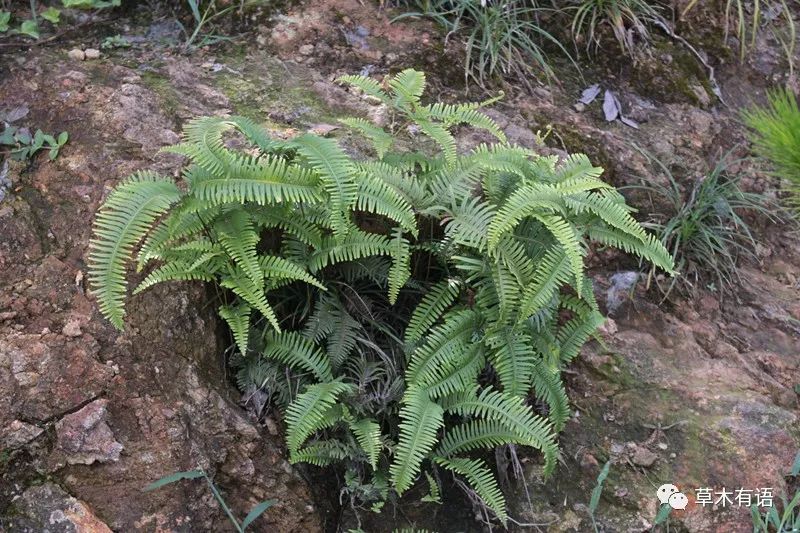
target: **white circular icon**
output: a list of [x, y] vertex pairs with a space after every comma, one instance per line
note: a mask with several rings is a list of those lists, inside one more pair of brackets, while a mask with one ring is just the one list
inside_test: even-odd
[[658, 488], [657, 492], [657, 496], [661, 504], [665, 504], [669, 503], [669, 499], [673, 494], [680, 493], [679, 489], [673, 484], [664, 484]]
[[669, 498], [668, 502], [671, 507], [676, 510], [684, 510], [688, 504], [688, 500], [687, 496], [679, 492], [677, 492], [672, 494]]

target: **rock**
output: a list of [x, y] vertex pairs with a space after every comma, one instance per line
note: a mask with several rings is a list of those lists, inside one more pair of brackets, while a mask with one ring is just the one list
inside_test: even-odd
[[99, 50], [91, 48], [87, 48], [84, 52], [86, 60], [87, 59], [96, 59], [100, 58], [101, 54]]
[[83, 502], [78, 500], [53, 483], [45, 484], [28, 488], [14, 504], [17, 512], [9, 521], [9, 531], [30, 532], [66, 533], [111, 533], [111, 529], [93, 513], [91, 509]]
[[79, 320], [69, 320], [62, 329], [62, 334], [66, 336], [71, 338], [78, 337], [82, 335], [81, 324]]
[[80, 61], [86, 60], [86, 56], [83, 50], [77, 49], [73, 49], [68, 52], [68, 57], [73, 60]]
[[107, 423], [106, 399], [94, 401], [73, 414], [67, 415], [56, 424], [57, 439], [56, 448], [56, 455], [63, 455], [67, 463], [72, 465], [79, 464], [89, 465], [98, 462], [115, 462], [119, 460], [123, 446], [115, 440], [113, 433]]
[[22, 447], [29, 443], [41, 434], [44, 430], [36, 426], [15, 419], [9, 426], [0, 431], [0, 448], [14, 449]]
[[632, 462], [637, 466], [648, 467], [652, 466], [658, 458], [658, 455], [642, 445], [636, 445], [631, 455]]
[[299, 50], [300, 54], [306, 56], [310, 56], [314, 51], [314, 45], [310, 44], [306, 44], [301, 46], [300, 45]]

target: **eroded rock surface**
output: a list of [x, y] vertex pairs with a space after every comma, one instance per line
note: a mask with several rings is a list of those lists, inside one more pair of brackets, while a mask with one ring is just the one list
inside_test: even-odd
[[[3, 64], [0, 86], [4, 106], [26, 105], [32, 109], [26, 120], [46, 131], [70, 130], [70, 141], [56, 161], [36, 160], [32, 166], [12, 165], [9, 175], [13, 187], [0, 203], [0, 402], [0, 528], [17, 531], [77, 531], [216, 531], [227, 527], [227, 520], [202, 482], [186, 482], [145, 494], [141, 488], [162, 476], [199, 467], [210, 473], [239, 517], [263, 499], [279, 501], [256, 525], [270, 531], [319, 531], [320, 518], [305, 483], [283, 457], [281, 437], [268, 435], [237, 405], [238, 395], [229, 385], [217, 335], [218, 321], [205, 288], [191, 285], [164, 287], [130, 300], [125, 332], [117, 332], [99, 315], [86, 287], [85, 256], [94, 212], [111, 187], [135, 170], [151, 169], [171, 173], [176, 167], [176, 158], [154, 156], [159, 147], [177, 141], [181, 121], [197, 115], [230, 112], [224, 93], [200, 81], [209, 74], [187, 59], [174, 60], [157, 77], [102, 61], [78, 63], [61, 60], [56, 51], [45, 51], [19, 64]], [[33, 487], [44, 477], [53, 482]], [[167, 101], [181, 102], [170, 109]]]

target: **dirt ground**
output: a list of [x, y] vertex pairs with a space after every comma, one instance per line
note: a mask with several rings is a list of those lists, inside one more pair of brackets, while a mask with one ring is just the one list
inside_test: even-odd
[[[0, 531], [210, 531], [223, 531], [229, 525], [203, 484], [188, 482], [145, 494], [141, 488], [164, 474], [201, 467], [210, 472], [240, 514], [267, 497], [280, 502], [259, 520], [256, 531], [334, 531], [356, 526], [355, 517], [326, 490], [326, 474], [290, 467], [275, 423], [255, 420], [243, 407], [224, 367], [224, 336], [206, 288], [191, 284], [160, 287], [130, 300], [128, 327], [120, 334], [102, 319], [86, 289], [86, 252], [94, 212], [108, 191], [131, 172], [146, 168], [173, 175], [179, 160], [156, 151], [177, 140], [182, 123], [198, 115], [234, 113], [257, 119], [279, 134], [326, 128], [343, 115], [373, 115], [381, 110], [331, 82], [336, 75], [363, 71], [377, 76], [411, 66], [427, 70], [435, 98], [449, 100], [465, 97], [458, 50], [430, 24], [414, 20], [389, 23], [392, 14], [365, 0], [304, 1], [256, 24], [238, 40], [185, 55], [169, 44], [176, 34], [168, 19], [151, 20], [138, 13], [86, 33], [30, 49], [0, 49], [0, 111], [25, 110], [17, 123], [49, 132], [67, 130], [71, 139], [54, 162], [41, 155], [29, 163], [11, 163], [0, 200]], [[602, 531], [649, 531], [657, 511], [656, 487], [672, 482], [691, 497], [689, 507], [670, 516], [671, 531], [722, 532], [752, 531], [746, 508], [695, 505], [696, 488], [787, 490], [785, 477], [800, 446], [800, 258], [799, 237], [784, 225], [759, 222], [759, 261], [744, 265], [740, 290], [726, 300], [705, 289], [695, 298], [659, 306], [641, 282], [610, 315], [599, 340], [591, 341], [567, 374], [574, 415], [561, 436], [562, 461], [552, 479], [542, 480], [539, 457], [521, 454], [525, 480], [510, 478], [505, 489], [518, 530], [591, 531], [587, 503], [603, 463], [614, 461], [595, 517]], [[764, 88], [785, 81], [779, 45], [764, 36], [743, 65], [733, 57], [718, 61], [715, 74], [724, 103], [717, 98], [680, 43], [662, 38], [650, 58], [636, 67], [600, 59], [579, 77], [565, 66], [560, 84], [535, 84], [533, 92], [506, 85], [506, 98], [491, 111], [513, 142], [555, 153], [582, 151], [607, 169], [606, 178], [617, 186], [664, 179], [638, 148], [656, 155], [685, 185], [705, 173], [723, 153], [748, 154], [737, 108], [763, 98]], [[454, 489], [442, 506], [414, 502], [413, 494], [378, 515], [363, 516], [361, 527], [369, 532], [412, 526], [439, 531], [484, 531], [461, 494]], [[578, 111], [573, 105], [584, 87], [593, 83], [614, 90], [639, 129], [604, 121], [598, 101]], [[613, 295], [611, 276], [635, 267], [618, 255], [598, 254], [591, 266], [600, 302]], [[132, 37], [132, 48], [103, 51], [99, 59], [81, 61], [68, 58], [70, 48], [97, 47], [105, 36], [119, 33]], [[708, 18], [700, 11], [680, 29], [716, 53]], [[776, 181], [744, 164], [745, 188], [774, 192]], [[550, 127], [545, 147], [538, 147], [536, 133]], [[464, 147], [474, 141], [466, 131], [459, 140]]]

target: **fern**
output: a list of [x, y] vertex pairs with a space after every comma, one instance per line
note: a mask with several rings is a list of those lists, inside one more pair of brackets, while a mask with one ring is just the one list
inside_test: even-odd
[[459, 291], [459, 283], [454, 280], [445, 280], [433, 286], [418, 305], [412, 314], [406, 329], [405, 338], [406, 343], [416, 342], [422, 338], [428, 328], [437, 322], [442, 316], [446, 310], [457, 298]]
[[236, 306], [220, 306], [219, 311], [220, 317], [224, 319], [230, 328], [241, 354], [246, 355], [247, 351], [250, 328], [250, 319], [252, 308], [246, 304], [240, 304]]
[[[546, 475], [554, 471], [558, 451], [555, 438], [571, 414], [561, 374], [602, 321], [583, 259], [590, 241], [617, 247], [671, 273], [674, 261], [662, 244], [637, 223], [623, 197], [601, 179], [602, 171], [581, 154], [559, 158], [508, 145], [503, 131], [480, 108], [492, 102], [425, 103], [426, 79], [420, 71], [406, 70], [380, 81], [362, 75], [339, 78], [387, 107], [392, 121], [385, 128], [358, 117], [344, 118], [343, 123], [367, 139], [375, 153], [357, 161], [333, 139], [307, 134], [288, 140], [273, 139], [257, 122], [239, 117], [203, 118], [188, 122], [180, 144], [166, 149], [186, 156], [181, 185], [151, 173], [137, 174], [119, 184], [98, 213], [89, 255], [90, 281], [102, 313], [117, 327], [123, 327], [126, 264], [135, 256], [138, 270], [147, 272], [135, 293], [169, 280], [193, 280], [215, 283], [224, 289], [218, 313], [229, 327], [237, 349], [232, 358], [239, 386], [260, 413], [270, 405], [285, 407], [286, 439], [291, 461], [321, 466], [342, 465], [346, 473], [344, 490], [355, 509], [367, 503], [377, 510], [389, 498], [406, 493], [424, 471], [431, 491], [426, 501], [439, 501], [439, 485], [426, 470], [437, 465], [463, 478], [500, 520], [507, 520], [506, 504], [489, 467], [473, 455], [503, 445], [529, 446], [543, 454]], [[453, 130], [462, 125], [485, 130], [499, 142], [459, 153]], [[530, 393], [548, 409], [541, 417], [526, 403]], [[232, 149], [231, 136], [244, 140], [244, 149]]]
[[93, 232], [95, 237], [90, 241], [89, 260], [89, 280], [94, 289], [93, 293], [97, 297], [100, 310], [118, 329], [122, 329], [124, 313], [123, 304], [126, 286], [125, 277], [125, 268], [132, 255], [133, 248], [146, 234], [154, 220], [165, 212], [174, 203], [178, 201], [180, 193], [172, 181], [152, 173], [142, 172], [133, 176], [115, 188], [101, 207], [95, 223]]
[[308, 386], [306, 390], [297, 397], [289, 406], [286, 411], [287, 435], [287, 445], [291, 454], [296, 453], [308, 437], [330, 424], [330, 419], [325, 416], [328, 410], [333, 407], [339, 397], [351, 390], [351, 386], [340, 381], [334, 380]]
[[378, 458], [382, 447], [381, 436], [381, 429], [379, 424], [373, 420], [369, 419], [362, 419], [358, 421], [350, 423], [350, 427], [357, 439], [359, 444], [366, 455], [369, 463], [373, 470], [377, 469]]
[[397, 493], [401, 494], [407, 490], [419, 473], [422, 462], [426, 456], [433, 448], [437, 442], [439, 429], [443, 426], [443, 410], [441, 406], [431, 401], [424, 389], [411, 384], [406, 391], [403, 398], [403, 406], [400, 412], [401, 421], [399, 425], [400, 434], [393, 463], [390, 467], [391, 480]]
[[449, 470], [466, 477], [471, 486], [489, 508], [493, 510], [500, 520], [505, 524], [508, 519], [505, 500], [493, 474], [484, 461], [478, 459], [456, 458], [451, 459], [443, 458], [437, 458], [437, 463]]

